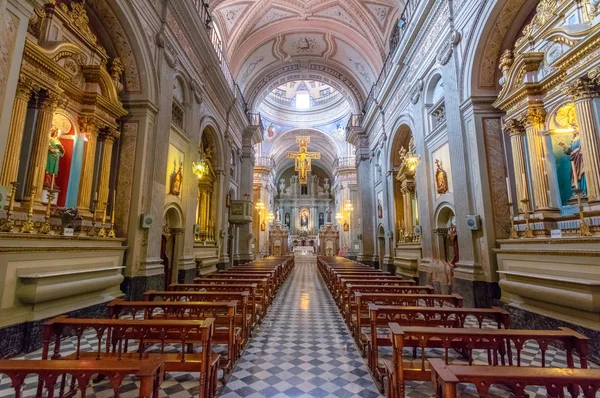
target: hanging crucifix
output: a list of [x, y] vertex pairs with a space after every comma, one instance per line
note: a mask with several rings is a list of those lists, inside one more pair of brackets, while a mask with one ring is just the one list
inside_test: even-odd
[[321, 154], [318, 152], [308, 152], [307, 149], [310, 142], [310, 137], [306, 136], [300, 136], [296, 138], [299, 145], [299, 152], [287, 152], [287, 158], [295, 158], [295, 169], [298, 173], [299, 179], [299, 183], [303, 185], [307, 184], [308, 176], [308, 172], [312, 171], [311, 163], [312, 159], [320, 160]]

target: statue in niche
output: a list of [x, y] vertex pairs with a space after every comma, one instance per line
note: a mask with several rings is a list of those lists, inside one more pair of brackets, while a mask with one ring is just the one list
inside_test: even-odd
[[437, 158], [435, 162], [437, 168], [435, 174], [436, 187], [437, 193], [441, 195], [449, 191], [448, 185], [448, 181], [447, 174], [441, 167], [441, 163]]
[[586, 185], [585, 174], [583, 166], [583, 155], [581, 151], [581, 143], [578, 128], [576, 124], [570, 124], [573, 131], [571, 144], [568, 146], [563, 142], [559, 142], [559, 146], [563, 149], [564, 153], [570, 157], [571, 171], [571, 184], [572, 190], [579, 189], [586, 193]]
[[280, 179], [279, 188], [280, 194], [283, 194], [285, 191], [285, 179], [283, 178]]
[[[52, 176], [57, 176], [59, 169], [59, 159], [65, 155], [65, 150], [62, 144], [59, 139], [62, 133], [61, 129], [54, 126], [51, 129], [48, 147], [48, 153], [46, 163], [46, 173], [44, 181], [44, 185], [50, 186], [52, 183]], [[58, 188], [55, 184], [54, 188]]]
[[378, 218], [381, 219], [383, 218], [383, 211], [382, 204], [380, 199], [378, 199], [377, 209], [378, 213]]
[[181, 194], [181, 190], [183, 178], [183, 162], [180, 162], [180, 164], [178, 170], [171, 177], [170, 194], [176, 196], [180, 196]]
[[290, 227], [290, 214], [291, 213], [287, 212], [285, 214], [285, 223], [288, 228]]
[[323, 220], [325, 220], [324, 213], [320, 212], [322, 213], [319, 213], [319, 228], [324, 225], [325, 221]]
[[276, 213], [276, 220], [277, 222], [281, 222], [281, 217], [280, 208], [277, 208]]

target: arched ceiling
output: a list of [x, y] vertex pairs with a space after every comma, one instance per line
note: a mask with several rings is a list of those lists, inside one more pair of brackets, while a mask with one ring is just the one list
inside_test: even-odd
[[323, 81], [356, 98], [356, 103], [364, 101], [372, 85], [376, 80], [388, 50], [388, 41], [404, 0], [211, 0], [210, 7], [222, 34], [226, 53], [234, 76], [249, 103], [254, 107], [274, 85], [278, 85], [280, 80], [300, 79], [303, 74], [309, 79]]

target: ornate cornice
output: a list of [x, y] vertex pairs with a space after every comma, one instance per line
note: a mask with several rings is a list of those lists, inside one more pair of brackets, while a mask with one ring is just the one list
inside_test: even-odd
[[579, 78], [571, 82], [567, 83], [563, 86], [562, 90], [564, 94], [570, 96], [574, 101], [578, 101], [586, 99], [592, 99], [598, 95], [595, 85], [595, 83], [590, 81]]

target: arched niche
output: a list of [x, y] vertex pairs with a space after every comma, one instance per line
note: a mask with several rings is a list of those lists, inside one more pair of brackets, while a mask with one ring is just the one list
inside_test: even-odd
[[459, 252], [458, 251], [458, 240], [456, 234], [456, 214], [452, 205], [448, 203], [441, 203], [435, 213], [435, 227], [434, 232], [436, 239], [436, 244], [434, 250], [438, 251], [434, 254], [435, 258], [443, 262], [454, 263], [458, 261]]
[[163, 219], [160, 256], [164, 267], [165, 289], [172, 283], [177, 283], [178, 279], [178, 266], [183, 243], [183, 236], [182, 236], [184, 221], [183, 211], [179, 205], [175, 203], [170, 203], [165, 208]]
[[379, 267], [381, 268], [384, 262], [384, 259], [386, 255], [386, 241], [385, 230], [384, 226], [380, 224], [378, 227], [377, 232], [377, 239], [378, 255]]
[[393, 191], [393, 201], [395, 232], [399, 242], [412, 241], [413, 233], [416, 225], [418, 225], [416, 194], [415, 171], [405, 165], [404, 159], [407, 153], [415, 153], [413, 134], [411, 128], [406, 124], [401, 124], [396, 130], [392, 138], [392, 142], [390, 148], [389, 162], [390, 168], [394, 174]]

